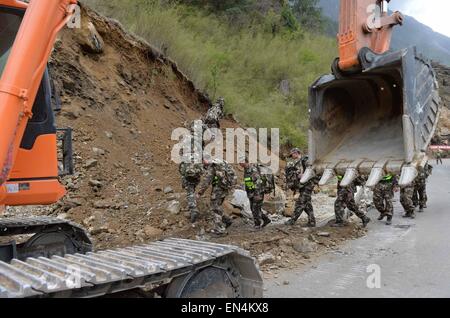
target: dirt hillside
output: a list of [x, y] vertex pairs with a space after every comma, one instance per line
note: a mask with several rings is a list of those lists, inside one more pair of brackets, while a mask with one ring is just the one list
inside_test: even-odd
[[450, 140], [450, 67], [445, 66], [438, 64], [433, 64], [434, 68], [436, 71], [438, 78], [440, 90], [440, 95], [442, 99], [443, 107], [439, 124], [438, 135], [441, 140]]

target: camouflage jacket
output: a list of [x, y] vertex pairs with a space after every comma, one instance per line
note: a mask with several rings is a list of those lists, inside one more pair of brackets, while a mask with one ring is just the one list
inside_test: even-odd
[[203, 120], [205, 124], [208, 128], [220, 128], [220, 121], [224, 116], [223, 110], [220, 104], [214, 104], [208, 111], [204, 117]]
[[183, 184], [188, 183], [196, 183], [198, 184], [204, 171], [203, 172], [203, 168], [202, 164], [190, 162], [183, 162], [179, 165], [179, 169], [180, 175], [181, 175], [183, 180]]
[[418, 175], [415, 181], [415, 185], [418, 186], [422, 186], [426, 185], [427, 180], [432, 173], [432, 168], [431, 166], [427, 164], [424, 168], [419, 168], [419, 170]]
[[314, 189], [318, 184], [321, 178], [322, 177], [315, 176], [305, 184], [302, 185], [301, 183], [300, 188], [300, 194], [309, 195], [309, 196], [313, 194]]
[[395, 175], [391, 181], [381, 181], [376, 185], [375, 190], [378, 191], [385, 193], [386, 192], [391, 193], [395, 190], [393, 189], [398, 186], [398, 179]]
[[301, 187], [300, 181], [303, 173], [302, 158], [299, 158], [299, 159], [288, 162], [288, 163], [285, 169], [286, 179], [286, 184], [289, 189], [293, 190], [297, 190]]
[[224, 191], [230, 190], [236, 183], [237, 179], [233, 168], [226, 162], [222, 160], [214, 160], [211, 164], [206, 167], [206, 171], [204, 180], [200, 184], [199, 194], [203, 195], [211, 184], [213, 188], [219, 188]]
[[367, 178], [362, 176], [358, 176], [348, 187], [341, 187], [342, 175], [340, 179], [338, 175], [338, 195], [340, 191], [341, 192], [347, 192], [356, 193], [357, 187], [360, 186], [364, 186], [367, 180]]
[[262, 176], [260, 171], [256, 165], [249, 165], [249, 167], [245, 169], [244, 174], [244, 180], [245, 188], [250, 197], [251, 195], [256, 194], [258, 195], [263, 194], [264, 189], [263, 188], [263, 183]]

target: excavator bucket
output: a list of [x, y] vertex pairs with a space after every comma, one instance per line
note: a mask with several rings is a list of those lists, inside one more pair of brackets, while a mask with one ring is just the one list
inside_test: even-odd
[[310, 89], [310, 134], [309, 139], [310, 167], [301, 182], [305, 182], [315, 175], [322, 175], [321, 185], [325, 184], [335, 173], [343, 176], [342, 186], [348, 185], [359, 175], [369, 176], [368, 186], [374, 187], [386, 173], [400, 175], [400, 185], [409, 185], [417, 174], [417, 168], [426, 161], [426, 151], [434, 134], [439, 116], [440, 102], [435, 74], [429, 62], [417, 53], [415, 47], [399, 51], [378, 55], [368, 49], [362, 50], [360, 56], [362, 71], [352, 75], [346, 75], [336, 71], [334, 75], [326, 75], [317, 80]]

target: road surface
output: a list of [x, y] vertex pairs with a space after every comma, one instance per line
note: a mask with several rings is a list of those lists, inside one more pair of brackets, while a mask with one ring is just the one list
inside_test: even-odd
[[[281, 272], [277, 279], [272, 279], [265, 282], [266, 296], [283, 298], [302, 297], [320, 298], [325, 297], [403, 297], [407, 298], [420, 297], [450, 297], [450, 160], [446, 160], [443, 166], [435, 166], [428, 185], [428, 208], [425, 213], [417, 213], [417, 218], [413, 220], [402, 218], [403, 210], [397, 199], [395, 203], [395, 216], [393, 226], [388, 226], [376, 220], [379, 214], [371, 210], [370, 215], [373, 221], [369, 226], [368, 236], [348, 242], [337, 251], [324, 255], [305, 268], [294, 271]], [[290, 282], [285, 286], [283, 282]]]

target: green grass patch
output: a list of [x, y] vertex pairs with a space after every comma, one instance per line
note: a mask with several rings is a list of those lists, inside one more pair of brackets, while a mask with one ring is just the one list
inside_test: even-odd
[[[241, 28], [237, 28], [215, 14], [195, 7], [152, 0], [89, 0], [84, 2], [106, 15], [118, 19], [130, 31], [144, 38], [176, 61], [179, 66], [196, 84], [199, 88], [207, 92], [214, 99], [222, 95], [226, 100], [226, 111], [233, 114], [238, 121], [249, 127], [280, 128], [283, 143], [306, 147], [308, 120], [308, 87], [319, 75], [329, 72], [331, 63], [336, 55], [336, 42], [331, 38], [301, 29], [274, 33], [269, 31], [275, 13], [267, 14], [266, 20]], [[282, 81], [289, 84], [289, 94], [283, 94], [279, 88]]]

